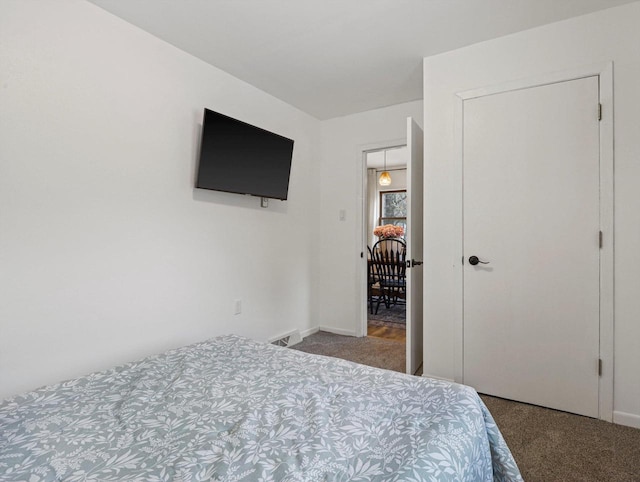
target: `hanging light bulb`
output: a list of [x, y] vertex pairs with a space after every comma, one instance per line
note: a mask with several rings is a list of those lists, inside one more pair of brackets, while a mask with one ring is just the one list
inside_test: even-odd
[[385, 171], [380, 174], [379, 180], [379, 184], [382, 186], [388, 186], [390, 185], [392, 181], [389, 172]]
[[379, 185], [382, 186], [388, 186], [391, 184], [392, 180], [390, 174], [386, 169], [386, 160], [387, 152], [385, 148], [384, 153], [384, 168], [382, 173], [380, 174], [379, 179]]

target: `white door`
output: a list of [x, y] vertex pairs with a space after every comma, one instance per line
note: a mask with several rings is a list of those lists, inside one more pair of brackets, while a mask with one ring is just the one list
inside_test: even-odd
[[[597, 76], [584, 78], [464, 100], [463, 108], [463, 355], [464, 383], [471, 385], [479, 392], [594, 417], [598, 416], [599, 297], [599, 229], [599, 85]], [[470, 264], [472, 255], [489, 264]]]
[[423, 131], [410, 116], [407, 120], [407, 147], [409, 157], [407, 167], [407, 250], [408, 269], [406, 271], [407, 282], [406, 333], [406, 369], [408, 374], [415, 374], [423, 360], [423, 268], [422, 264], [423, 256]]

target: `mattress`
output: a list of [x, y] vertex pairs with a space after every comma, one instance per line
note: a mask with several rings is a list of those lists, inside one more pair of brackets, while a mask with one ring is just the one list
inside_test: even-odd
[[101, 372], [42, 388], [0, 403], [0, 481], [121, 481], [445, 481], [521, 481], [519, 470], [497, 426], [476, 392], [467, 386], [373, 368], [338, 359], [314, 355], [229, 335], [194, 344]]

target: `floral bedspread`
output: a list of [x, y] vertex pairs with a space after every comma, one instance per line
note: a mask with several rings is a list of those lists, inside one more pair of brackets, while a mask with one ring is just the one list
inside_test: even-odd
[[43, 388], [0, 403], [0, 481], [199, 481], [203, 480], [226, 481], [522, 481], [517, 467], [495, 423], [475, 391], [469, 387], [367, 367], [350, 362], [269, 345], [230, 335], [195, 344], [108, 370]]

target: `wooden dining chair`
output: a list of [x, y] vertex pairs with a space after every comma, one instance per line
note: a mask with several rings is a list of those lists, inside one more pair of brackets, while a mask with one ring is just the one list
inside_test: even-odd
[[375, 314], [377, 314], [379, 305], [379, 301], [383, 298], [383, 293], [381, 289], [373, 254], [371, 247], [367, 246], [368, 252], [367, 266], [368, 280], [367, 294], [369, 310], [371, 314], [374, 314], [374, 303], [378, 302], [376, 305]]
[[378, 297], [376, 308], [377, 313], [380, 303], [384, 302], [387, 309], [392, 305], [406, 302], [406, 244], [402, 240], [394, 238], [395, 239], [383, 239], [375, 243], [372, 249], [372, 256], [374, 268], [379, 285], [382, 292], [382, 297]]

